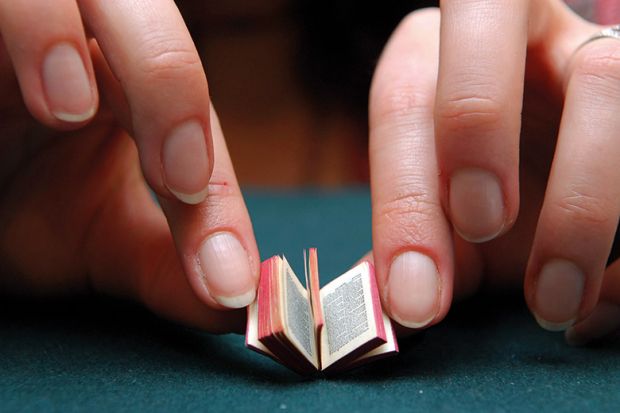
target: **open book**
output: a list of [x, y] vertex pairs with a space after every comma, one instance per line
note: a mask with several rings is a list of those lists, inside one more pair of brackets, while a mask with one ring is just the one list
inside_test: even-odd
[[248, 308], [246, 346], [258, 352], [269, 356], [301, 374], [310, 374], [317, 371], [333, 371], [347, 369], [380, 357], [398, 352], [398, 346], [390, 320], [382, 310], [372, 264], [364, 261], [320, 289], [316, 249], [309, 249], [309, 257], [304, 253], [306, 289], [301, 283], [284, 257], [275, 256], [262, 262], [257, 298]]

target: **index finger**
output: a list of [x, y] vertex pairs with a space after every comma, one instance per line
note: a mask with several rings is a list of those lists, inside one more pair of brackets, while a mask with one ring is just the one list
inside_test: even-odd
[[101, 1], [89, 0], [80, 0], [79, 5], [86, 24], [93, 33], [113, 73], [118, 79], [127, 98], [131, 114], [132, 128], [139, 152], [143, 172], [148, 183], [157, 194], [166, 198], [175, 198], [187, 204], [195, 204], [204, 201], [213, 164], [213, 154], [209, 113], [209, 96], [206, 76], [197, 51], [180, 13], [172, 0]]
[[436, 323], [447, 313], [452, 298], [453, 276], [453, 255], [450, 229], [441, 206], [433, 127], [433, 103], [436, 81], [439, 19], [439, 13], [437, 9], [418, 11], [405, 18], [391, 38], [382, 55], [373, 80], [370, 97], [370, 152], [373, 225], [373, 252], [378, 285], [388, 314], [401, 325], [410, 328], [421, 328]]
[[474, 242], [483, 242], [494, 238], [509, 229], [517, 216], [519, 200], [518, 172], [520, 121], [524, 80], [529, 11], [529, 0], [475, 1], [445, 0], [441, 2], [442, 18], [438, 82], [436, 99], [435, 122], [437, 141], [437, 155], [441, 172], [442, 184], [446, 189], [444, 204], [454, 227], [464, 239]]

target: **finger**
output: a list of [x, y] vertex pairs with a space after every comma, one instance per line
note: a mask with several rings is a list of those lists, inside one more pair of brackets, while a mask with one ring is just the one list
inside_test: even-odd
[[445, 0], [440, 3], [442, 16], [438, 82], [435, 106], [435, 129], [437, 141], [437, 152], [444, 196], [444, 204], [454, 227], [464, 239], [474, 242], [484, 242], [496, 237], [510, 228], [518, 213], [519, 195], [518, 170], [520, 119], [528, 29], [528, 14], [529, 0], [494, 1], [471, 1]]
[[542, 326], [551, 330], [562, 330], [587, 316], [597, 302], [603, 273], [617, 226], [620, 213], [620, 171], [617, 167], [620, 151], [619, 139], [620, 119], [617, 115], [620, 111], [620, 44], [617, 40], [601, 39], [584, 46], [574, 57], [568, 77], [565, 101], [554, 158], [525, 279], [525, 291], [529, 306]]
[[[214, 307], [243, 307], [253, 300], [256, 286], [259, 259], [251, 226], [226, 148], [219, 124], [214, 118], [212, 126], [216, 162], [207, 200], [197, 206], [186, 206], [162, 197], [160, 201], [165, 211], [181, 256], [182, 264], [197, 295], [205, 302]], [[134, 107], [130, 94], [126, 102], [113, 73], [117, 72], [111, 59], [105, 59], [97, 50], [97, 46], [93, 45], [93, 52], [98, 73], [106, 87], [106, 98], [121, 121], [127, 121], [127, 107], [132, 111], [130, 118], [135, 120]], [[139, 133], [137, 124], [134, 120], [131, 125], [137, 137]], [[120, 80], [120, 86], [123, 87], [123, 77], [116, 75]], [[98, 45], [103, 40], [98, 38]]]
[[205, 200], [208, 190], [208, 183], [213, 163], [209, 111], [209, 99], [207, 82], [199, 56], [180, 14], [173, 0], [106, 1], [80, 0], [79, 5], [88, 27], [93, 33], [112, 71], [121, 84], [131, 111], [132, 130], [138, 146], [143, 171], [149, 184], [157, 194], [166, 198], [177, 199], [187, 204], [196, 204]]
[[418, 328], [430, 325], [442, 319], [448, 310], [452, 295], [453, 271], [452, 246], [449, 227], [441, 208], [433, 129], [433, 104], [437, 67], [439, 12], [436, 8], [413, 13], [402, 22], [386, 46], [374, 76], [370, 96], [370, 156], [371, 174], [374, 260], [378, 284], [386, 310], [393, 319], [405, 327]]
[[94, 116], [98, 104], [98, 95], [79, 10], [74, 0], [60, 0], [52, 2], [44, 0], [0, 0], [0, 30], [15, 70], [25, 103], [35, 118], [48, 125], [55, 127], [79, 127]]
[[574, 345], [584, 345], [592, 341], [604, 338], [615, 332], [620, 330], [620, 260], [614, 263], [606, 270], [601, 291], [601, 299], [589, 316], [585, 319], [567, 330], [565, 336], [568, 343]]
[[249, 216], [240, 191], [227, 150], [222, 132], [216, 114], [212, 111], [211, 116], [215, 156], [216, 160], [206, 202], [196, 206], [179, 205], [171, 201], [161, 198], [160, 202], [168, 218], [184, 269], [196, 294], [205, 302], [215, 307], [237, 308], [245, 307], [254, 300], [258, 279], [260, 261]]
[[[244, 312], [229, 311], [223, 312], [211, 308], [198, 298], [185, 275], [164, 215], [154, 202], [143, 181], [137, 166], [137, 153], [133, 151], [131, 158], [122, 165], [121, 155], [110, 158], [114, 166], [122, 166], [123, 173], [111, 194], [105, 197], [103, 204], [90, 225], [89, 236], [84, 239], [84, 254], [90, 276], [90, 285], [98, 292], [137, 300], [156, 313], [173, 321], [214, 332], [243, 331]], [[108, 148], [116, 146], [122, 149], [133, 145], [127, 136], [120, 134], [106, 142]], [[128, 151], [116, 150], [117, 156]], [[136, 166], [133, 170], [125, 166], [129, 164]]]

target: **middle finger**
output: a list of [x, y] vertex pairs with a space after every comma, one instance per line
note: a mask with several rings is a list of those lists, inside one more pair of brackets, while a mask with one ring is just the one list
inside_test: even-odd
[[437, 154], [444, 190], [443, 201], [452, 223], [459, 234], [468, 241], [483, 242], [494, 238], [508, 229], [516, 219], [519, 201], [518, 188], [518, 151], [528, 26], [528, 0], [492, 0], [480, 1], [444, 0], [441, 4], [442, 18], [438, 83], [435, 107], [435, 125]]

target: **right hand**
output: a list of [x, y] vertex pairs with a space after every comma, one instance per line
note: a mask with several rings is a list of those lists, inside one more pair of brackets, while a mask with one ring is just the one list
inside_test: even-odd
[[[0, 259], [2, 292], [32, 294], [63, 294], [88, 291], [133, 297], [166, 317], [213, 331], [239, 330], [242, 312], [220, 312], [227, 309], [244, 307], [253, 300], [258, 279], [259, 257], [250, 221], [215, 113], [211, 110], [206, 76], [191, 37], [173, 0], [102, 1], [88, 0], [0, 0], [0, 111], [1, 115], [0, 156]], [[154, 204], [143, 178], [156, 194], [164, 213]], [[99, 92], [105, 98], [99, 108]]]
[[[414, 329], [436, 324], [446, 315], [454, 298], [473, 294], [482, 287], [523, 288], [526, 301], [542, 328], [561, 331], [577, 323], [580, 342], [591, 337], [592, 324], [586, 321], [600, 300], [618, 303], [620, 260], [605, 268], [620, 217], [620, 142], [617, 138], [620, 127], [620, 41], [607, 38], [583, 43], [603, 28], [577, 17], [560, 0], [478, 1], [444, 0], [440, 9], [419, 10], [405, 19], [386, 46], [375, 73], [370, 98], [370, 149], [373, 219], [373, 253], [378, 282], [388, 312], [398, 323]], [[615, 304], [604, 315], [605, 330], [620, 324], [620, 312]]]

